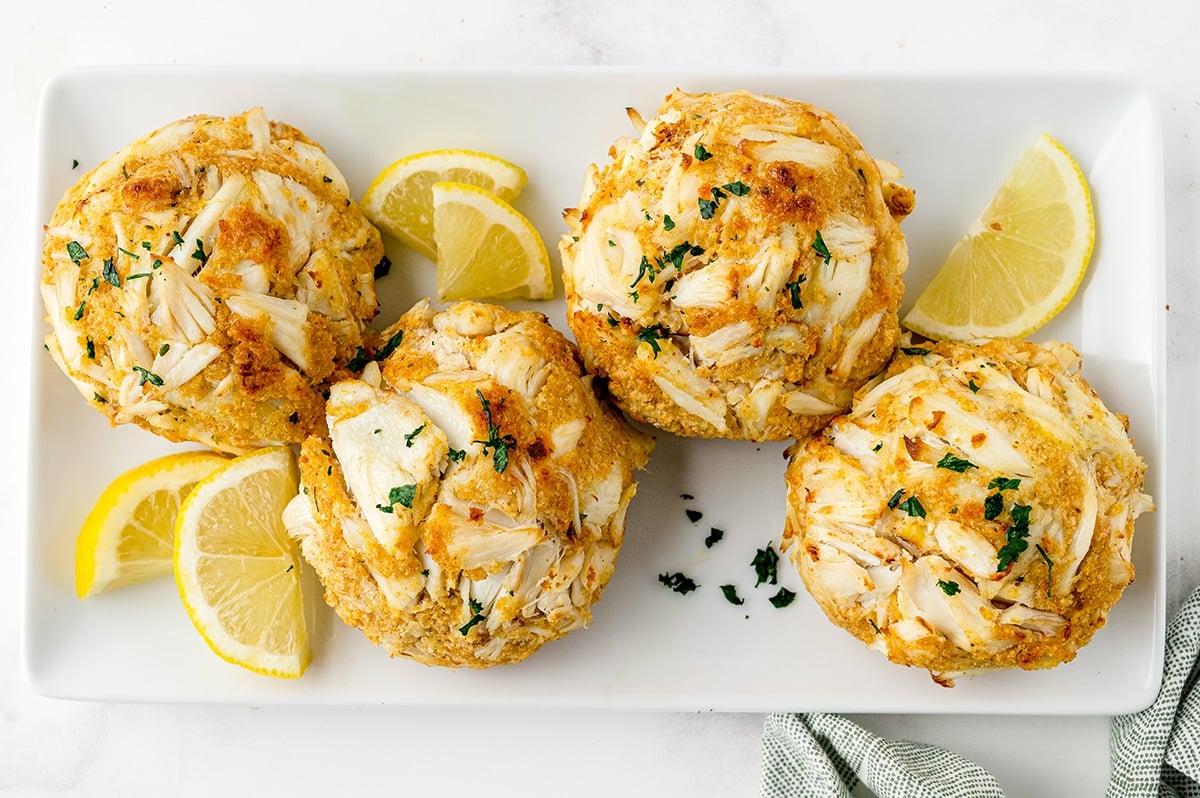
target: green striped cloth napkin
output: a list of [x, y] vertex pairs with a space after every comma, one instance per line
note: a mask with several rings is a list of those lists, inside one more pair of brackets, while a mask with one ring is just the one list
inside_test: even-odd
[[[977, 764], [938, 746], [884, 739], [841, 716], [821, 713], [797, 714], [773, 713], [765, 719], [762, 742], [761, 795], [765, 798], [848, 798], [860, 782], [880, 798], [1003, 798], [1004, 793], [995, 779]], [[1168, 627], [1163, 681], [1158, 697], [1147, 710], [1113, 718], [1110, 742], [1112, 768], [1107, 798], [1200, 798], [1200, 625], [1200, 588], [1195, 589]]]

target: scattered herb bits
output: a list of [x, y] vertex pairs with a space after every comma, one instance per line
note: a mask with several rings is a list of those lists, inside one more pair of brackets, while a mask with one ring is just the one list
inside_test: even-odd
[[769, 599], [770, 603], [777, 608], [783, 608], [792, 604], [798, 594], [784, 587], [781, 587], [777, 593]]
[[700, 587], [695, 581], [680, 572], [674, 573], [663, 573], [658, 576], [658, 581], [673, 591], [680, 594], [686, 594], [696, 590]]
[[777, 572], [779, 557], [772, 544], [768, 543], [766, 547], [757, 550], [750, 564], [754, 568], [756, 576], [755, 588], [765, 583], [773, 585], [778, 584], [778, 576]]
[[745, 600], [738, 595], [736, 586], [731, 584], [720, 585], [720, 588], [726, 600], [731, 604], [739, 606], [744, 604]]

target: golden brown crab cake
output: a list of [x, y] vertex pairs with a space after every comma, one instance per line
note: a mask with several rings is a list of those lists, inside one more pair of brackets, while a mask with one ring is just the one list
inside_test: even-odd
[[569, 321], [589, 370], [608, 379], [611, 393], [630, 416], [684, 436], [768, 440], [806, 437], [849, 406], [854, 390], [885, 367], [895, 348], [908, 250], [897, 222], [913, 209], [914, 192], [899, 183], [896, 167], [871, 158], [851, 131], [828, 111], [797, 101], [748, 93], [694, 94], [674, 91], [651, 120], [643, 122], [631, 111], [640, 136], [616, 141], [607, 167], [590, 166], [579, 206], [564, 213], [570, 231], [560, 241]]
[[1081, 357], [1067, 344], [998, 340], [905, 347], [883, 377], [859, 391], [851, 413], [835, 420], [822, 435], [794, 446], [787, 470], [788, 505], [783, 544], [813, 597], [831, 620], [897, 663], [928, 669], [936, 680], [948, 685], [958, 675], [999, 668], [1047, 669], [1070, 660], [1088, 643], [1134, 576], [1131, 552], [1135, 518], [1154, 507], [1151, 497], [1142, 492], [1145, 466], [1129, 439], [1124, 418], [1108, 410], [1079, 372]]
[[391, 654], [431, 665], [481, 667], [519, 662], [547, 642], [588, 624], [591, 610], [612, 575], [624, 536], [626, 509], [636, 490], [635, 473], [644, 466], [653, 443], [598, 398], [572, 344], [540, 315], [466, 301], [438, 312], [422, 300], [386, 332], [388, 353], [380, 368], [372, 362], [360, 378], [334, 384], [327, 408], [329, 439], [313, 436], [303, 444], [300, 462], [303, 489], [284, 516], [286, 524], [325, 587], [325, 599], [345, 621]]
[[41, 291], [51, 331], [45, 342], [55, 360], [88, 401], [116, 424], [132, 422], [172, 440], [192, 440], [229, 453], [300, 440], [323, 423], [324, 396], [329, 383], [370, 339], [366, 324], [378, 313], [373, 270], [384, 255], [380, 236], [351, 199], [346, 180], [321, 147], [298, 130], [270, 119], [256, 107], [235, 117], [195, 116], [176, 121], [128, 145], [82, 177], [60, 201], [46, 230]]

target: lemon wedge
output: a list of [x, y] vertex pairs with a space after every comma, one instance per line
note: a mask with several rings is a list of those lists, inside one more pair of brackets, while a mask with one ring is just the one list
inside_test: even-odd
[[301, 676], [311, 660], [300, 582], [300, 563], [295, 543], [287, 536], [281, 517], [287, 503], [297, 494], [298, 475], [293, 455], [288, 447], [270, 447], [234, 458], [196, 485], [182, 505], [175, 531], [175, 578], [189, 617], [210, 648], [225, 660], [261, 674], [292, 678]]
[[526, 173], [519, 167], [494, 155], [465, 149], [441, 149], [414, 154], [395, 161], [380, 172], [369, 185], [360, 204], [365, 215], [377, 226], [433, 260], [437, 259], [437, 244], [434, 233], [432, 187], [436, 182], [451, 181], [477, 186], [507, 201], [514, 200], [526, 183]]
[[956, 243], [939, 271], [918, 298], [902, 323], [915, 332], [936, 340], [964, 340], [987, 337], [1023, 337], [1041, 327], [1061, 311], [1071, 299], [1086, 273], [1095, 241], [1095, 223], [1088, 185], [1078, 164], [1062, 145], [1045, 133], [1021, 154], [995, 195], [964, 237]]
[[438, 182], [432, 186], [434, 227], [438, 242], [437, 265], [437, 288], [440, 301], [473, 298], [506, 299], [546, 299], [554, 295], [549, 257], [541, 236], [529, 220], [497, 196], [476, 186], [455, 182]]
[[206, 451], [187, 451], [168, 455], [140, 465], [120, 475], [104, 489], [83, 524], [76, 543], [75, 575], [77, 595], [82, 598], [114, 588], [134, 584], [171, 573], [175, 522], [181, 503], [193, 486], [229, 460], [226, 456]]

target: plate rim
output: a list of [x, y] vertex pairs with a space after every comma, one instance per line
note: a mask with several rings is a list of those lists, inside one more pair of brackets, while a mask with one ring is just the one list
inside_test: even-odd
[[[1166, 318], [1160, 311], [1166, 299], [1166, 247], [1164, 174], [1161, 105], [1144, 79], [1120, 71], [981, 70], [950, 75], [934, 70], [802, 70], [786, 67], [752, 67], [720, 70], [659, 66], [600, 65], [461, 67], [426, 65], [364, 69], [351, 67], [198, 65], [169, 64], [155, 65], [116, 64], [95, 66], [79, 65], [62, 68], [47, 79], [39, 96], [34, 143], [34, 215], [50, 200], [45, 174], [46, 124], [59, 94], [85, 82], [183, 75], [201, 78], [241, 76], [261, 79], [276, 76], [308, 80], [468, 78], [490, 81], [512, 77], [554, 79], [577, 76], [590, 79], [655, 78], [670, 76], [672, 80], [795, 78], [805, 82], [860, 81], [876, 84], [1008, 84], [1048, 80], [1059, 86], [1086, 85], [1120, 91], [1143, 103], [1150, 147], [1146, 154], [1153, 173], [1147, 176], [1154, 201], [1152, 216], [1154, 232], [1153, 252], [1148, 257], [1154, 273], [1151, 358], [1155, 457], [1160, 472], [1156, 484], [1154, 532], [1154, 649], [1150, 681], [1115, 710], [1119, 714], [1140, 710], [1152, 702], [1162, 683], [1165, 648], [1167, 593], [1166, 555], [1170, 501], [1166, 476], [1169, 411], [1166, 388]], [[185, 699], [124, 697], [95, 698], [52, 688], [32, 662], [34, 551], [32, 543], [35, 493], [34, 466], [38, 462], [35, 431], [42, 424], [36, 355], [30, 354], [28, 370], [24, 500], [17, 502], [21, 530], [17, 553], [21, 561], [20, 658], [24, 681], [39, 695], [80, 700], [193, 703]], [[39, 290], [43, 219], [32, 219], [26, 296], [33, 302], [29, 344], [31, 354], [45, 332]], [[630, 703], [625, 701], [588, 703], [587, 708], [680, 709], [677, 705], [658, 707]], [[263, 698], [244, 703], [330, 704], [326, 701]], [[929, 711], [942, 714], [992, 714], [974, 708], [961, 711], [939, 707]], [[1096, 712], [1082, 709], [1074, 715], [1112, 714], [1113, 703]], [[441, 701], [430, 703], [388, 702], [405, 706], [449, 706]], [[889, 714], [921, 713], [919, 709], [883, 710]], [[765, 707], [716, 711], [767, 711]], [[496, 706], [543, 706], [540, 702]], [[219, 703], [210, 698], [195, 703]]]

